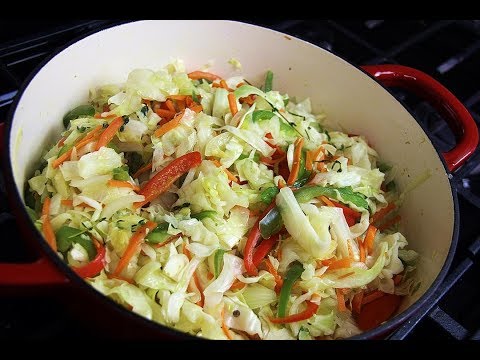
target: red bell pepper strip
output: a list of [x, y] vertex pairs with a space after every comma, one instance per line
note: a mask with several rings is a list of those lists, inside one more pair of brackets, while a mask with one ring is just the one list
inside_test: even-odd
[[247, 274], [254, 276], [258, 273], [257, 268], [253, 261], [253, 255], [255, 247], [261, 237], [260, 229], [259, 227], [259, 223], [268, 212], [276, 206], [275, 197], [272, 202], [262, 214], [258, 218], [251, 230], [248, 237], [244, 250], [244, 263]]
[[80, 267], [71, 267], [77, 274], [83, 278], [90, 278], [95, 276], [99, 274], [105, 265], [105, 257], [106, 251], [105, 246], [101, 246], [101, 247], [97, 249], [97, 255], [92, 261], [85, 265]]
[[308, 301], [306, 301], [307, 305], [307, 308], [303, 311], [299, 313], [291, 315], [285, 317], [275, 318], [270, 318], [270, 321], [275, 324], [283, 324], [297, 322], [309, 319], [310, 318], [317, 312], [318, 306], [318, 305], [312, 302]]
[[200, 152], [195, 151], [195, 152], [188, 153], [174, 160], [151, 179], [148, 182], [137, 194], [145, 196], [145, 200], [134, 204], [134, 208], [139, 208], [148, 203], [169, 189], [172, 184], [186, 172], [200, 164], [202, 160]]
[[266, 256], [274, 247], [276, 245], [279, 238], [279, 234], [274, 235], [267, 239], [264, 239], [255, 249], [255, 251], [253, 255], [253, 262], [254, 266], [258, 266]]
[[340, 203], [332, 200], [330, 199], [331, 203], [336, 207], [338, 207], [342, 209], [346, 220], [347, 220], [348, 225], [351, 226], [355, 225], [361, 217], [361, 213], [352, 209], [351, 208]]
[[391, 318], [401, 304], [402, 297], [394, 294], [385, 294], [385, 295], [370, 302], [362, 305], [361, 309], [359, 314], [355, 314], [355, 318], [358, 326], [361, 330], [366, 331], [374, 328], [378, 326], [383, 322]]
[[51, 201], [49, 197], [46, 197], [42, 208], [42, 230], [44, 235], [47, 242], [51, 247], [54, 251], [57, 251], [57, 246], [55, 234], [53, 230], [53, 228], [50, 221], [50, 205]]

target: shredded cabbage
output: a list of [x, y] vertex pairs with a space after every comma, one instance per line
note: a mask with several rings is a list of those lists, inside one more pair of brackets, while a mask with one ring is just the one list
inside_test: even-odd
[[[161, 69], [132, 69], [124, 83], [102, 85], [90, 90], [88, 103], [79, 107], [90, 111], [68, 122], [61, 140], [41, 154], [42, 166], [30, 176], [25, 198], [36, 227], [42, 232], [50, 224], [62, 251], [58, 253], [70, 266], [94, 269], [86, 279], [95, 289], [141, 316], [189, 334], [210, 339], [293, 339], [346, 338], [361, 332], [352, 313], [352, 302], [356, 294], [377, 291], [402, 296], [414, 293], [420, 285], [415, 276], [417, 253], [410, 249], [398, 223], [397, 209], [412, 186], [399, 195], [394, 186], [395, 172], [380, 162], [378, 154], [363, 136], [324, 128], [325, 113], [313, 114], [310, 99], [297, 100], [272, 88], [272, 72], [261, 87], [252, 85], [238, 73], [221, 81], [212, 74], [188, 72], [182, 60], [176, 59]], [[109, 125], [119, 116], [123, 116], [123, 125], [113, 134]], [[279, 312], [294, 317], [289, 321], [275, 320]], [[228, 62], [237, 70], [241, 70], [241, 63], [233, 58]], [[302, 136], [304, 148], [299, 153], [296, 143]], [[98, 137], [108, 141], [96, 151]], [[93, 260], [103, 247], [105, 258]], [[251, 271], [248, 259], [252, 259], [258, 271]], [[190, 162], [195, 152], [198, 160], [193, 166]], [[341, 293], [347, 309], [340, 308]], [[261, 218], [268, 205], [273, 210]], [[302, 311], [314, 311], [302, 318]], [[414, 184], [428, 179], [428, 174]]]

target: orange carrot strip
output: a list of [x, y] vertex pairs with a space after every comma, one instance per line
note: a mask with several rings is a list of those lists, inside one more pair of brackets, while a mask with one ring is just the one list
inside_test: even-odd
[[[73, 207], [73, 200], [69, 199], [63, 199], [65, 200], [61, 200], [61, 204], [65, 206]], [[83, 207], [95, 210], [95, 209], [91, 207], [87, 204], [83, 202], [75, 206], [82, 207]]]
[[124, 125], [124, 122], [122, 117], [118, 117], [114, 119], [102, 133], [99, 138], [95, 147], [96, 152], [97, 151], [102, 147], [107, 145], [114, 137], [122, 125]]
[[229, 180], [237, 183], [239, 182], [238, 178], [234, 175], [227, 169], [222, 167], [221, 163], [216, 159], [210, 157], [206, 158], [211, 161], [215, 164], [215, 166], [222, 169], [226, 174]]
[[233, 92], [228, 94], [228, 99], [230, 110], [232, 114], [233, 115], [234, 115], [238, 112], [238, 108], [237, 106], [235, 94]]
[[163, 109], [159, 108], [158, 107], [155, 111], [156, 114], [162, 118], [169, 120], [173, 118], [175, 116], [175, 112], [173, 111]]
[[184, 101], [190, 96], [186, 95], [168, 95], [167, 98], [168, 99], [183, 101]]
[[222, 309], [221, 318], [222, 316], [222, 330], [227, 338], [230, 340], [232, 340], [234, 339], [227, 325], [226, 325], [224, 316], [225, 310], [225, 305]]
[[335, 207], [335, 204], [331, 201], [325, 196], [321, 195], [323, 196], [320, 196], [320, 198], [327, 206], [331, 207]]
[[170, 99], [167, 99], [165, 103], [167, 107], [168, 110], [174, 113], [178, 112], [177, 111], [173, 103]]
[[339, 288], [335, 289], [337, 297], [338, 310], [341, 312], [347, 311], [347, 309], [345, 305], [345, 300], [343, 292]]
[[265, 264], [267, 268], [267, 271], [272, 274], [274, 278], [276, 283], [275, 290], [278, 293], [280, 290], [283, 284], [283, 280], [281, 276], [280, 276], [275, 268], [268, 258], [265, 260]]
[[370, 224], [367, 230], [365, 238], [363, 242], [367, 254], [371, 254], [373, 250], [374, 243], [374, 239], [377, 231], [377, 228], [371, 224]]
[[244, 288], [246, 284], [242, 282], [237, 279], [236, 279], [234, 283], [232, 285], [229, 290], [235, 290], [239, 289], [237, 290]]
[[202, 105], [194, 103], [190, 107], [189, 105], [189, 109], [195, 112], [196, 113], [198, 113], [202, 111], [203, 109]]
[[182, 112], [178, 113], [172, 120], [163, 125], [154, 132], [155, 137], [160, 137], [162, 136], [169, 131], [173, 129], [179, 125], [182, 118], [183, 118], [184, 112], [183, 110]]
[[[99, 125], [88, 133], [87, 135], [74, 145], [74, 147], [78, 150], [82, 148], [91, 142], [92, 139], [94, 139], [98, 132], [102, 129], [102, 125]], [[73, 151], [73, 148], [72, 148], [60, 156], [52, 162], [52, 168], [56, 168], [61, 165], [64, 161], [66, 161], [70, 158]]]
[[231, 91], [235, 91], [233, 89], [229, 88], [229, 87], [226, 82], [226, 81], [222, 79], [221, 81], [220, 79], [220, 86], [225, 89], [231, 92]]
[[112, 279], [116, 279], [125, 281], [131, 284], [134, 284], [134, 280], [132, 279], [128, 279], [124, 277], [119, 275], [115, 275], [110, 273], [107, 273], [107, 278]]
[[194, 71], [190, 73], [188, 73], [188, 77], [193, 80], [197, 80], [204, 79], [208, 80], [212, 82], [215, 80], [220, 80], [221, 78], [217, 75], [208, 72], [198, 71]]
[[129, 243], [121, 258], [116, 267], [112, 275], [119, 275], [127, 266], [131, 259], [137, 251], [140, 245], [148, 234], [148, 232], [154, 230], [157, 226], [156, 222], [149, 221], [136, 230], [136, 231], [130, 239]]
[[72, 207], [73, 207], [73, 200], [69, 199], [64, 199], [62, 200], [61, 201], [61, 205]]
[[327, 172], [327, 166], [323, 163], [319, 163], [321, 162], [317, 163], [317, 170], [323, 173], [323, 172]]
[[[343, 268], [347, 268], [351, 266], [351, 258], [344, 258], [342, 259], [336, 260], [332, 262], [327, 265], [324, 264], [324, 266], [328, 266], [328, 270], [334, 270]], [[323, 261], [324, 261], [323, 259], [322, 263], [323, 265]]]
[[361, 308], [364, 295], [364, 292], [362, 291], [358, 292], [360, 293], [355, 294], [352, 300], [352, 311], [354, 314], [358, 314], [361, 312]]
[[249, 95], [249, 96], [238, 99], [241, 104], [245, 103], [249, 105], [250, 107], [255, 101], [255, 95]]
[[393, 218], [385, 222], [378, 227], [379, 230], [382, 231], [383, 231], [390, 228], [392, 226], [397, 223], [401, 220], [401, 216], [399, 215], [398, 215]]
[[373, 223], [377, 222], [383, 218], [396, 207], [394, 203], [390, 203], [385, 207], [383, 208], [378, 211], [371, 217], [370, 222]]
[[108, 181], [108, 185], [114, 187], [125, 188], [129, 188], [134, 190], [135, 191], [139, 191], [140, 189], [139, 187], [127, 181], [124, 181], [111, 179], [111, 180]]
[[137, 171], [133, 176], [133, 178], [138, 178], [139, 176], [147, 171], [152, 169], [152, 162], [149, 163], [137, 170]]
[[[64, 153], [52, 162], [52, 167], [55, 168], [59, 167], [61, 164], [69, 159], [70, 159], [71, 155], [73, 151], [73, 146], [71, 149]], [[74, 146], [77, 150], [80, 148], [76, 147], [79, 145]]]
[[287, 185], [293, 185], [296, 180], [297, 179], [300, 168], [300, 163], [304, 138], [302, 137], [298, 139], [297, 139], [295, 143], [294, 155], [293, 159], [292, 170], [287, 181]]
[[219, 83], [213, 82], [212, 85], [213, 88], [222, 88], [221, 84]]
[[362, 301], [362, 305], [363, 305], [367, 304], [384, 296], [385, 296], [385, 293], [379, 290], [376, 290], [364, 296]]
[[271, 159], [267, 157], [263, 157], [262, 155], [259, 160], [267, 165], [274, 165], [279, 163], [284, 160], [285, 156], [286, 155], [284, 155], [275, 159]]
[[186, 107], [186, 102], [183, 100], [175, 100], [178, 110], [179, 111], [183, 111]]
[[306, 170], [311, 171], [313, 168], [312, 152], [311, 151], [307, 151], [306, 154], [306, 159], [305, 164]]
[[246, 82], [241, 82], [237, 84], [236, 88], [238, 88], [246, 84], [244, 83]]
[[49, 197], [46, 197], [43, 204], [42, 211], [42, 217], [41, 215], [42, 223], [42, 230], [44, 235], [47, 242], [51, 247], [54, 251], [57, 251], [57, 247], [55, 235], [53, 228], [50, 221], [50, 205], [51, 201]]
[[323, 151], [323, 147], [320, 147], [318, 148], [312, 152], [312, 162], [318, 161], [323, 159], [324, 155]]
[[358, 246], [359, 246], [359, 250], [360, 262], [361, 262], [365, 263], [366, 257], [364, 243], [360, 238], [357, 238]]
[[336, 261], [334, 257], [331, 258], [322, 260], [317, 260], [317, 262], [320, 262], [322, 266], [328, 266], [332, 264], [332, 263]]

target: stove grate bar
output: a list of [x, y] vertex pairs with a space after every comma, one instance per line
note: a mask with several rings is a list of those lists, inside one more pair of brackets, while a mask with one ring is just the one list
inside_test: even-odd
[[432, 312], [430, 312], [429, 317], [445, 330], [449, 334], [454, 338], [458, 340], [466, 339], [469, 334], [468, 330], [466, 329], [454, 319], [440, 308], [439, 306], [436, 306]]
[[393, 59], [401, 53], [409, 48], [414, 45], [428, 38], [447, 26], [455, 22], [453, 20], [443, 20], [439, 21], [420, 33], [411, 37], [405, 41], [401, 43], [386, 51], [383, 55], [379, 57], [375, 57], [368, 62], [370, 63], [379, 63], [389, 59]]
[[406, 338], [423, 318], [432, 310], [448, 291], [465, 273], [473, 265], [473, 261], [469, 258], [466, 258], [455, 268], [439, 287], [432, 296], [432, 300], [426, 303], [422, 308], [417, 311], [418, 315], [414, 315], [399, 328], [390, 338], [393, 340], [402, 340]]

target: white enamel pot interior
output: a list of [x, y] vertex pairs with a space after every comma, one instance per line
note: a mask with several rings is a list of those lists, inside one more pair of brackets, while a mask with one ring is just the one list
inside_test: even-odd
[[[325, 111], [330, 125], [351, 133], [365, 135], [384, 161], [394, 164], [398, 169], [395, 180], [400, 189], [404, 189], [415, 179], [428, 171], [431, 175], [426, 182], [407, 194], [400, 212], [402, 219], [401, 230], [409, 241], [409, 246], [421, 255], [417, 273], [422, 285], [413, 297], [406, 297], [397, 316], [379, 328], [362, 335], [366, 337], [384, 332], [412, 313], [418, 300], [425, 301], [427, 292], [434, 282], [438, 283], [446, 269], [445, 264], [455, 236], [455, 200], [443, 162], [422, 129], [407, 110], [384, 88], [364, 72], [329, 52], [303, 41], [269, 30], [246, 24], [224, 21], [146, 21], [125, 24], [96, 33], [73, 44], [55, 56], [39, 70], [24, 90], [13, 113], [9, 134], [9, 154], [17, 198], [23, 198], [24, 184], [38, 165], [41, 151], [55, 142], [63, 128], [61, 118], [70, 109], [87, 100], [89, 89], [100, 84], [124, 82], [129, 72], [136, 68], [156, 69], [166, 64], [173, 58], [183, 58], [188, 71], [197, 70], [207, 64], [213, 64], [209, 70], [224, 77], [242, 73], [250, 82], [261, 84], [266, 70], [271, 69], [275, 75], [273, 87], [299, 99], [310, 97], [315, 111]], [[227, 61], [232, 58], [238, 59], [243, 67], [241, 72], [235, 71]], [[56, 262], [71, 277], [77, 277], [66, 266]], [[51, 250], [45, 249], [51, 257], [57, 257]]]

